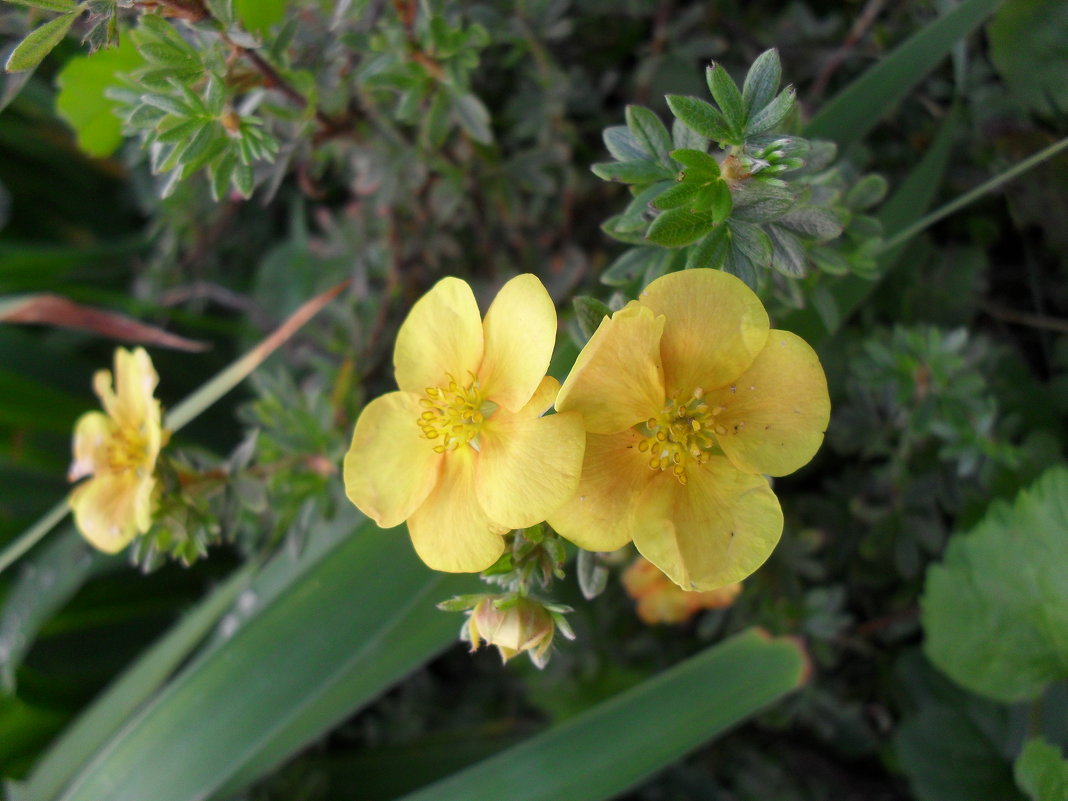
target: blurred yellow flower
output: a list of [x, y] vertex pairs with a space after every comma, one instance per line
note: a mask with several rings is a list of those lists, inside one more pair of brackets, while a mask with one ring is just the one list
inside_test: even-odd
[[652, 563], [640, 556], [622, 573], [622, 582], [627, 594], [637, 602], [637, 612], [642, 621], [648, 624], [685, 622], [702, 609], [717, 609], [731, 606], [741, 591], [742, 585], [737, 582], [714, 590], [702, 591], [686, 591], [674, 584]]
[[374, 399], [360, 414], [343, 468], [348, 499], [384, 528], [406, 521], [415, 549], [428, 567], [449, 572], [477, 572], [489, 568], [504, 551], [503, 533], [539, 523], [573, 494], [580, 475], [585, 438], [581, 417], [577, 412], [541, 416], [551, 407], [560, 385], [546, 374], [557, 334], [557, 311], [537, 277], [525, 273], [505, 283], [482, 320], [471, 286], [456, 278], [444, 278], [416, 303], [398, 332], [393, 358], [399, 390]]
[[795, 334], [770, 329], [767, 313], [757, 296], [737, 278], [717, 270], [695, 269], [665, 275], [651, 283], [634, 302], [604, 320], [580, 354], [556, 401], [560, 412], [580, 411], [588, 434], [583, 472], [576, 495], [547, 519], [562, 536], [590, 551], [612, 551], [632, 540], [640, 552], [685, 590], [710, 590], [739, 581], [761, 566], [777, 544], [783, 525], [782, 511], [765, 475], [783, 476], [807, 464], [822, 443], [830, 408], [825, 376], [814, 350]]
[[105, 412], [93, 411], [82, 415], [76, 423], [73, 439], [73, 461], [67, 478], [71, 481], [92, 476], [72, 490], [69, 500], [78, 529], [95, 548], [108, 553], [120, 552], [137, 534], [148, 531], [151, 521], [156, 462], [164, 438], [159, 401], [152, 396], [159, 380], [148, 355], [143, 348], [130, 351], [119, 347], [114, 356], [114, 383], [111, 371], [101, 370], [94, 375], [94, 390], [101, 400]]

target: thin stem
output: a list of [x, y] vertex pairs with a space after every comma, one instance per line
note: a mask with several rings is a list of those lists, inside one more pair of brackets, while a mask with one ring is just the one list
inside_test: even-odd
[[927, 215], [888, 239], [883, 244], [881, 252], [886, 252], [906, 242], [914, 236], [939, 221], [1039, 164], [1068, 147], [1068, 138], [1065, 138], [1020, 162], [1011, 168], [952, 201], [941, 208]]
[[68, 500], [64, 498], [52, 508], [29, 529], [0, 553], [0, 574], [37, 543], [56, 525], [65, 517], [69, 510]]

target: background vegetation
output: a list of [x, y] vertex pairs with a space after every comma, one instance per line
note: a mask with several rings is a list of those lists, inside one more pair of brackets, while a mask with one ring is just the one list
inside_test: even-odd
[[[67, 521], [0, 574], [0, 766], [13, 799], [711, 799], [1068, 800], [1068, 471], [1064, 466], [1068, 413], [1068, 156], [1068, 7], [1058, 0], [721, 2], [240, 0], [146, 2], [17, 0], [0, 11], [9, 60], [0, 103], [0, 542], [6, 562], [31, 526], [64, 496], [73, 420], [96, 403], [89, 386], [115, 346], [92, 316], [85, 331], [60, 327], [42, 292], [128, 317], [185, 339], [152, 337], [164, 408], [174, 408], [308, 300], [346, 281], [346, 289], [245, 382], [175, 435], [188, 473], [216, 478], [193, 492], [179, 480], [158, 531], [120, 558], [92, 554]], [[433, 605], [480, 585], [471, 578], [430, 574], [402, 534], [369, 526], [344, 499], [338, 470], [362, 402], [390, 388], [393, 334], [413, 301], [444, 274], [466, 277], [484, 299], [516, 272], [537, 273], [558, 303], [564, 325], [552, 373], [565, 376], [594, 318], [660, 274], [706, 260], [758, 286], [777, 326], [801, 333], [821, 352], [834, 406], [826, 445], [809, 467], [775, 485], [788, 521], [781, 545], [733, 604], [676, 626], [643, 624], [617, 578], [628, 559], [605, 560], [606, 588], [586, 602], [573, 575], [554, 588], [576, 632], [543, 671], [455, 644], [461, 618]], [[668, 148], [706, 146], [671, 121], [698, 112], [664, 96], [714, 98], [731, 127], [730, 91], [705, 84], [710, 59], [738, 83], [764, 50], [775, 47], [798, 107], [764, 132], [748, 107], [723, 137], [747, 142], [738, 155], [767, 161], [763, 196], [708, 194], [708, 227], [678, 233], [647, 207], [674, 172]]]

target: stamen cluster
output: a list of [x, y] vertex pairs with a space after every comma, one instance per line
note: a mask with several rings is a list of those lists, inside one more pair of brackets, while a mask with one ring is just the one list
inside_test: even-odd
[[649, 418], [640, 429], [645, 436], [638, 446], [639, 451], [651, 455], [648, 464], [650, 469], [664, 471], [670, 468], [671, 472], [684, 486], [687, 482], [686, 473], [686, 462], [691, 459], [698, 464], [707, 462], [713, 448], [718, 447], [715, 433], [726, 434], [726, 429], [721, 425], [716, 427], [715, 416], [724, 410], [722, 406], [711, 407], [705, 402], [702, 388], [697, 387], [686, 401], [680, 402], [678, 397], [670, 399], [658, 416]]
[[484, 420], [483, 402], [477, 378], [472, 376], [468, 386], [461, 386], [450, 373], [448, 387], [427, 387], [419, 405], [425, 410], [421, 413], [418, 423], [425, 437], [432, 440], [441, 439], [434, 447], [435, 452], [442, 453], [455, 450], [477, 436]]

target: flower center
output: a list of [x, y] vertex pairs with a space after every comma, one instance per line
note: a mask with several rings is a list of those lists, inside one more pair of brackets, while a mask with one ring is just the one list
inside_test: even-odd
[[724, 410], [722, 406], [710, 407], [703, 399], [703, 389], [696, 388], [689, 399], [680, 402], [679, 395], [668, 401], [659, 415], [651, 418], [637, 429], [645, 436], [638, 445], [639, 451], [650, 455], [648, 465], [650, 469], [664, 471], [668, 470], [683, 484], [687, 484], [686, 467], [689, 462], [700, 464], [706, 462], [717, 445], [716, 433], [726, 434], [726, 427], [716, 425], [715, 417]]
[[469, 385], [461, 386], [450, 373], [448, 387], [426, 387], [424, 397], [418, 402], [424, 410], [417, 420], [424, 437], [430, 440], [440, 440], [433, 448], [438, 453], [455, 450], [462, 445], [468, 444], [478, 436], [483, 422], [497, 406], [482, 397], [478, 380], [472, 375]]
[[128, 425], [118, 427], [108, 446], [107, 452], [108, 466], [114, 472], [135, 471], [139, 477], [143, 477], [148, 463], [148, 439], [144, 431], [144, 426], [136, 428]]

